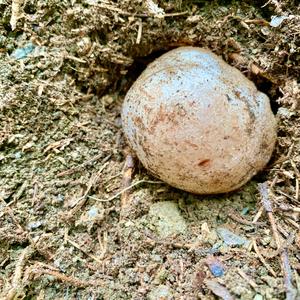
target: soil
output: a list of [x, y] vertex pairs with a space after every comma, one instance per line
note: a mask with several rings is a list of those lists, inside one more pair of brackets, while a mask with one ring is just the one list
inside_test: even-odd
[[[300, 299], [300, 208], [299, 204], [300, 130], [299, 102], [300, 98], [300, 6], [297, 0], [260, 1], [148, 0], [99, 0], [73, 1], [1, 0], [0, 6], [0, 299], [257, 299]], [[120, 113], [123, 99], [128, 89], [149, 62], [168, 50], [185, 45], [207, 47], [241, 71], [269, 96], [278, 122], [278, 141], [270, 164], [246, 185], [233, 193], [216, 196], [198, 196], [177, 190], [155, 179], [135, 159], [134, 165], [125, 165], [129, 150], [122, 132]]]

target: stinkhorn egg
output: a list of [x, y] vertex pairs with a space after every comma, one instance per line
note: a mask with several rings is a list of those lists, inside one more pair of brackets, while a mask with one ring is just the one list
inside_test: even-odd
[[166, 53], [150, 64], [142, 73], [129, 90], [124, 100], [122, 111], [122, 123], [125, 134], [130, 145], [143, 165], [155, 176], [177, 188], [197, 194], [212, 194], [228, 192], [241, 187], [268, 163], [273, 150], [276, 138], [276, 122], [270, 106], [269, 98], [257, 89], [254, 84], [235, 68], [230, 66], [220, 58], [208, 50], [194, 47], [181, 47]]

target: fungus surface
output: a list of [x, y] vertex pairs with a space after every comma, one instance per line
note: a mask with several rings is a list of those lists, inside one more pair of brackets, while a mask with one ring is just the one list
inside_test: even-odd
[[181, 47], [164, 54], [149, 65], [132, 86], [125, 97], [122, 110], [122, 119], [123, 129], [130, 145], [144, 166], [155, 176], [175, 187], [194, 193], [203, 194], [211, 194], [228, 192], [239, 188], [268, 163], [273, 150], [276, 138], [276, 123], [275, 118], [271, 110], [269, 98], [264, 94], [258, 91], [254, 84], [239, 71], [208, 50], [194, 47]]

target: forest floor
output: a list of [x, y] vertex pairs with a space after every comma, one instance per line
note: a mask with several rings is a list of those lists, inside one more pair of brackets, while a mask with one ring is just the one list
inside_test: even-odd
[[[44, 0], [0, 0], [0, 299], [209, 299], [300, 299], [300, 200], [299, 196], [300, 164], [300, 118], [299, 111], [300, 89], [300, 8], [297, 0], [243, 1], [163, 0]], [[137, 162], [132, 179], [133, 187], [128, 191], [129, 207], [121, 208], [120, 194], [124, 188], [123, 173], [128, 148], [122, 130], [120, 114], [123, 99], [128, 89], [149, 62], [168, 50], [186, 45], [209, 48], [252, 80], [260, 90], [268, 95], [278, 122], [278, 139], [272, 159], [266, 168], [238, 191], [218, 196], [197, 196], [178, 190], [156, 180]]]

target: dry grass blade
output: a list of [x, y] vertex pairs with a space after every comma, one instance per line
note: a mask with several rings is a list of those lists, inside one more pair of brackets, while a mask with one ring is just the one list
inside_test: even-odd
[[24, 1], [25, 0], [13, 0], [11, 6], [11, 16], [10, 23], [12, 30], [15, 30], [16, 28], [17, 22], [18, 20], [21, 16], [21, 7]]
[[138, 185], [143, 183], [158, 184], [163, 184], [163, 182], [159, 181], [141, 180], [138, 181], [132, 184], [126, 188], [122, 189], [121, 191], [117, 193], [113, 196], [107, 199], [100, 199], [92, 196], [88, 196], [88, 198], [98, 201], [103, 202], [109, 202], [117, 198], [123, 194], [125, 192]]

